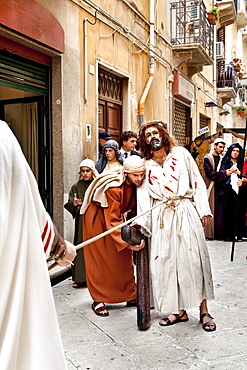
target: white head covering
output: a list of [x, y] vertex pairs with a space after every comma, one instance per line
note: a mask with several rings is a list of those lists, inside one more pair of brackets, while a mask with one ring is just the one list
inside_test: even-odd
[[124, 160], [124, 164], [123, 171], [127, 173], [133, 173], [138, 172], [145, 171], [145, 166], [144, 161], [141, 157], [136, 155], [131, 155], [133, 156], [130, 156]]
[[125, 159], [123, 168], [116, 172], [107, 171], [100, 174], [97, 179], [93, 181], [87, 189], [84, 198], [83, 204], [80, 210], [80, 213], [83, 214], [85, 213], [92, 199], [97, 202], [100, 203], [101, 207], [107, 207], [108, 205], [106, 194], [107, 189], [114, 187], [119, 187], [125, 180], [124, 172], [129, 173], [134, 173], [138, 172], [145, 171], [144, 159], [137, 155], [133, 155]]
[[220, 138], [218, 138], [212, 143], [215, 145], [219, 144], [220, 143], [226, 144], [224, 140]]
[[39, 194], [37, 183], [22, 152], [19, 144], [6, 122], [0, 121], [0, 254], [0, 283], [1, 287], [0, 324], [0, 357], [1, 369], [66, 369], [63, 351], [56, 314], [45, 257], [44, 250], [49, 254], [54, 235], [53, 224], [45, 209]]
[[87, 158], [85, 159], [81, 162], [79, 166], [79, 170], [78, 174], [80, 174], [80, 168], [83, 167], [87, 167], [91, 169], [93, 174], [93, 178], [96, 178], [99, 174], [95, 167], [95, 165], [93, 161], [91, 159]]

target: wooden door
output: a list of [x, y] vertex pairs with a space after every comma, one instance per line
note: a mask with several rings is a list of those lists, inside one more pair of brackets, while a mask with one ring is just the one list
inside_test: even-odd
[[99, 69], [99, 89], [98, 112], [98, 118], [99, 132], [107, 132], [111, 135], [113, 139], [119, 142], [119, 139], [122, 132], [122, 79], [113, 75], [108, 72]]

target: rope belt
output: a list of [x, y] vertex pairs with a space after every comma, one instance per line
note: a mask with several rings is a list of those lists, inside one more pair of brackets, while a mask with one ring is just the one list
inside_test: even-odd
[[[176, 207], [180, 204], [182, 200], [186, 199], [190, 199], [189, 198], [183, 197], [178, 197], [176, 198], [168, 198], [164, 203], [165, 206], [162, 209], [160, 216], [160, 228], [164, 228], [164, 214], [166, 209], [169, 208], [173, 210], [175, 212], [178, 224], [180, 224], [178, 229], [180, 230], [181, 228], [181, 224], [178, 215]], [[181, 237], [181, 233], [179, 231], [178, 236]]]

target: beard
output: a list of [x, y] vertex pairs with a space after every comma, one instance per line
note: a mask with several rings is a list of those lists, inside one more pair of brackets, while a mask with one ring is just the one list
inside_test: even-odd
[[149, 148], [153, 151], [157, 151], [161, 149], [162, 147], [163, 149], [164, 144], [163, 139], [154, 138], [150, 141], [149, 146]]
[[133, 181], [132, 178], [131, 179], [127, 173], [125, 176], [128, 184], [137, 187], [141, 186], [141, 185], [143, 181], [143, 180], [144, 179], [140, 180]]

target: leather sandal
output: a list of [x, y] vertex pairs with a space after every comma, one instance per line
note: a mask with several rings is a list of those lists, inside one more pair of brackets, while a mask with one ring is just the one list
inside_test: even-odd
[[72, 287], [77, 289], [82, 287], [86, 287], [87, 286], [86, 282], [77, 282], [73, 283]]
[[[109, 316], [109, 313], [104, 303], [102, 302], [93, 302], [92, 307], [91, 305], [92, 309], [96, 315], [104, 317]], [[103, 312], [106, 311], [108, 312]]]
[[126, 306], [131, 307], [136, 307], [137, 306], [137, 302], [136, 299], [132, 299], [134, 300], [127, 301]]
[[208, 313], [204, 313], [200, 315], [200, 321], [202, 325], [202, 328], [207, 332], [211, 332], [216, 330], [216, 324], [213, 322], [207, 322], [203, 323], [203, 318], [206, 317], [210, 317], [211, 319], [215, 319]]
[[[186, 314], [186, 312], [185, 309], [181, 316], [178, 314], [171, 314], [173, 315], [177, 318], [176, 319], [172, 321], [168, 318], [170, 317], [166, 317], [159, 322], [159, 325], [164, 326], [170, 326], [180, 322], [185, 322], [189, 320], [189, 318], [183, 319], [182, 319]], [[164, 321], [166, 323], [161, 323]]]

